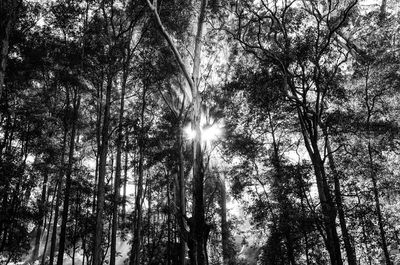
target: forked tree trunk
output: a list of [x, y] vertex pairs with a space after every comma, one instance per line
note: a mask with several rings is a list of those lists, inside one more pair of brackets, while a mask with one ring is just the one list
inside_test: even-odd
[[328, 159], [329, 165], [333, 175], [334, 183], [335, 200], [338, 212], [340, 225], [348, 262], [349, 265], [357, 265], [357, 261], [354, 246], [353, 246], [350, 233], [348, 232], [343, 203], [342, 199], [342, 195], [340, 183], [340, 176], [336, 166], [329, 139], [326, 129], [323, 129], [324, 132], [327, 150]]
[[327, 239], [325, 243], [329, 254], [332, 265], [342, 265], [343, 263], [341, 253], [339, 237], [336, 228], [336, 212], [337, 210], [332, 198], [331, 193], [326, 174], [324, 162], [322, 159], [318, 144], [318, 122], [315, 117], [310, 117], [307, 113], [303, 113], [301, 108], [298, 106], [298, 115], [306, 148], [311, 160], [313, 166], [317, 184], [318, 193], [321, 204], [324, 227]]
[[207, 0], [202, 0], [197, 23], [197, 30], [194, 41], [193, 66], [191, 74], [184, 63], [181, 56], [172, 39], [164, 27], [157, 10], [157, 1], [153, 1], [153, 4], [148, 0], [147, 4], [155, 16], [156, 22], [160, 28], [162, 34], [173, 52], [181, 70], [189, 86], [191, 91], [186, 90], [186, 86], [183, 86], [183, 90], [187, 99], [192, 99], [193, 108], [191, 113], [192, 123], [192, 130], [196, 133], [196, 137], [193, 139], [192, 146], [193, 170], [193, 201], [192, 220], [190, 226], [190, 232], [189, 247], [191, 251], [191, 265], [201, 265], [208, 264], [206, 252], [207, 230], [204, 211], [204, 175], [203, 154], [201, 142], [201, 130], [200, 126], [201, 108], [201, 96], [199, 92], [201, 52], [202, 44], [204, 22], [206, 14]]

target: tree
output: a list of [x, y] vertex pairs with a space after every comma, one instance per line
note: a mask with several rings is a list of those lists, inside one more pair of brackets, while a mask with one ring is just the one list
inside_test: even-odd
[[[260, 4], [261, 12], [256, 12], [254, 3], [248, 1], [240, 10], [238, 24], [236, 32], [231, 34], [239, 41], [245, 51], [249, 52], [262, 63], [280, 72], [281, 88], [286, 96], [295, 106], [305, 146], [312, 162], [317, 182], [318, 190], [324, 222], [326, 237], [326, 244], [332, 264], [342, 264], [340, 244], [335, 221], [337, 208], [332, 198], [322, 152], [320, 146], [320, 132], [326, 109], [326, 100], [333, 92], [337, 86], [334, 81], [340, 66], [347, 61], [347, 56], [335, 44], [332, 37], [345, 25], [356, 2], [352, 2], [341, 8], [339, 4], [333, 6], [331, 0], [319, 6], [311, 2], [303, 2], [304, 12], [292, 7], [293, 3], [279, 7], [275, 5], [269, 5], [263, 2]], [[307, 18], [311, 22], [310, 26], [303, 29], [306, 35], [293, 38], [292, 32], [300, 29], [301, 22], [290, 23], [287, 21], [297, 21], [302, 21]], [[346, 241], [346, 252], [349, 260], [354, 263], [354, 254], [350, 243]], [[269, 29], [270, 33], [263, 30], [263, 25]], [[321, 64], [324, 59], [325, 63]]]
[[190, 75], [186, 65], [184, 63], [182, 57], [173, 41], [161, 21], [157, 8], [157, 1], [153, 2], [147, 1], [149, 7], [153, 13], [161, 32], [172, 50], [183, 74], [190, 88], [190, 92], [186, 90], [184, 86], [185, 97], [193, 103], [192, 116], [192, 129], [197, 136], [193, 139], [192, 149], [193, 169], [193, 197], [194, 201], [192, 221], [190, 225], [190, 233], [189, 246], [191, 253], [191, 261], [194, 265], [201, 264], [206, 264], [206, 238], [204, 232], [206, 230], [205, 226], [204, 209], [203, 189], [204, 177], [203, 156], [201, 142], [201, 128], [200, 124], [201, 114], [201, 105], [199, 89], [200, 81], [201, 44], [203, 33], [203, 26], [206, 14], [207, 0], [201, 2], [197, 25], [197, 31], [195, 37], [194, 44], [193, 63], [192, 74]]
[[2, 1], [0, 5], [0, 14], [3, 19], [2, 20], [0, 26], [0, 34], [1, 44], [0, 49], [1, 53], [0, 62], [0, 99], [2, 94], [3, 89], [6, 70], [7, 61], [9, 53], [9, 49], [10, 35], [12, 33], [22, 2], [23, 1]]

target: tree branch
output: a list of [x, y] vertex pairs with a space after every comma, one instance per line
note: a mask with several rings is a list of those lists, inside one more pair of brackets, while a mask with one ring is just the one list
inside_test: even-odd
[[[162, 34], [165, 38], [168, 44], [172, 50], [177, 61], [186, 79], [189, 84], [190, 88], [194, 88], [195, 85], [192, 79], [189, 74], [189, 72], [186, 67], [181, 56], [176, 47], [173, 41], [163, 25], [159, 15], [155, 6], [151, 3], [150, 4], [150, 0], [146, 0], [147, 3], [150, 9], [153, 13], [157, 23], [160, 28]], [[191, 91], [188, 90], [187, 87], [183, 87], [183, 92], [190, 103], [192, 100], [192, 95]]]

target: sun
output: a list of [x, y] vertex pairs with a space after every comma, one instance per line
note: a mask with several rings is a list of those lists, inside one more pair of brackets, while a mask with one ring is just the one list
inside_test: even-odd
[[[215, 123], [211, 125], [203, 125], [201, 129], [201, 139], [203, 143], [208, 143], [217, 140], [222, 137], [223, 133], [223, 124], [221, 123]], [[191, 128], [191, 124], [189, 123], [188, 125], [183, 128], [183, 131], [186, 139], [191, 140], [193, 140], [196, 136], [196, 132]]]

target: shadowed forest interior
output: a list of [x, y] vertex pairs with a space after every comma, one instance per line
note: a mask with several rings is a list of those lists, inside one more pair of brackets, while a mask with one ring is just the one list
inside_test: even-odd
[[257, 265], [400, 265], [400, 3], [395, 0], [59, 0], [0, 0], [0, 264], [83, 265]]

